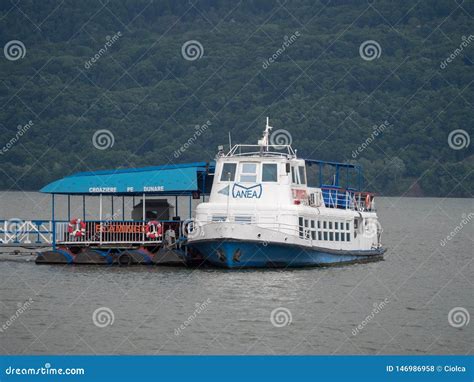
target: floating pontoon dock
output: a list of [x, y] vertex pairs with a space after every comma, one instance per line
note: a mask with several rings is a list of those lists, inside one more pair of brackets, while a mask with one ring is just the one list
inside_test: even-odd
[[[78, 173], [53, 182], [42, 188], [40, 192], [51, 194], [51, 220], [0, 220], [0, 247], [50, 247], [51, 250], [39, 253], [36, 263], [103, 264], [187, 264], [200, 260], [186, 248], [186, 225], [192, 217], [193, 202], [204, 201], [209, 194], [212, 183], [214, 164], [205, 162], [196, 163]], [[67, 220], [57, 220], [56, 204], [59, 198], [67, 198]], [[86, 207], [86, 201], [91, 197], [98, 198], [99, 211], [97, 216], [89, 216]], [[71, 205], [79, 200], [82, 205], [82, 216], [71, 216]], [[178, 207], [187, 201], [186, 211], [180, 211]], [[104, 211], [106, 202], [111, 213], [106, 215]], [[127, 211], [131, 210], [131, 218], [126, 220]], [[122, 202], [116, 205], [117, 198]]]

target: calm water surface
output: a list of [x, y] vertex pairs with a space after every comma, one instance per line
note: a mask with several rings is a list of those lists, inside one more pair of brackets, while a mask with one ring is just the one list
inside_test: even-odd
[[[201, 354], [424, 354], [472, 354], [474, 339], [474, 302], [473, 223], [462, 224], [463, 215], [474, 211], [473, 199], [397, 198], [379, 198], [377, 208], [384, 231], [383, 241], [388, 250], [383, 262], [338, 267], [292, 270], [261, 270], [235, 271], [162, 267], [39, 266], [27, 261], [0, 261], [0, 325], [6, 325], [0, 333], [0, 352], [4, 354], [40, 353]], [[0, 197], [0, 218], [49, 217], [49, 199], [37, 193], [2, 193]], [[464, 308], [471, 317], [470, 324], [457, 328], [449, 324], [449, 312], [454, 308]], [[462, 228], [444, 247], [439, 243], [461, 224]], [[97, 326], [93, 321], [93, 312], [102, 307], [109, 308], [96, 318]], [[272, 325], [271, 314], [276, 308], [280, 311]], [[25, 311], [17, 313], [22, 303]]]

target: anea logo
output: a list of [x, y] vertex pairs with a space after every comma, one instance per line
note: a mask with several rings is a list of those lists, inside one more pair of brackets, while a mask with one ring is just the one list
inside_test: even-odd
[[262, 186], [261, 184], [253, 185], [255, 186], [246, 187], [236, 183], [233, 187], [232, 192], [232, 196], [235, 198], [260, 198], [262, 193]]

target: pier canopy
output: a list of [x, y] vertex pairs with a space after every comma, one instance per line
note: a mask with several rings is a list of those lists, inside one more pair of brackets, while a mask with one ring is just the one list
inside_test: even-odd
[[104, 194], [121, 195], [141, 195], [145, 194], [166, 195], [183, 195], [195, 192], [207, 194], [212, 183], [211, 179], [205, 179], [212, 176], [215, 164], [206, 162], [193, 162], [195, 163], [177, 164], [138, 168], [82, 172], [74, 174], [51, 183], [42, 188], [40, 192], [53, 194], [82, 195]]

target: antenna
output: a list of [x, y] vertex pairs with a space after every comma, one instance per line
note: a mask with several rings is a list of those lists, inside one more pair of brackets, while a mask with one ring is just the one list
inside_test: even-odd
[[267, 117], [266, 120], [266, 127], [264, 131], [263, 137], [262, 139], [258, 141], [258, 145], [262, 146], [261, 147], [261, 152], [264, 148], [265, 151], [268, 151], [269, 142], [269, 138], [270, 132], [273, 127], [269, 125], [269, 117]]

